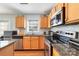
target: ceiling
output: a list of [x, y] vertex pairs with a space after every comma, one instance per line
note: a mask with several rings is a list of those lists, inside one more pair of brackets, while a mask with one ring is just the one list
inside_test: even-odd
[[26, 4], [18, 3], [0, 3], [0, 14], [48, 14], [54, 5], [56, 3], [24, 3]]

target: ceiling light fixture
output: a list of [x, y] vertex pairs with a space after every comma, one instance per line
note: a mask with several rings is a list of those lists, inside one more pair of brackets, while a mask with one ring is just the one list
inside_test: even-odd
[[21, 3], [19, 4], [24, 5], [28, 4], [30, 3]]

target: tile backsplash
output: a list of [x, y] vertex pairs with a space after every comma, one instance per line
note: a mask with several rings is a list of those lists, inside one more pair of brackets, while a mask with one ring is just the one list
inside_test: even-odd
[[74, 24], [76, 25], [64, 25], [53, 27], [50, 29], [53, 31], [59, 31], [57, 30], [66, 31], [75, 31], [79, 32], [79, 24]]

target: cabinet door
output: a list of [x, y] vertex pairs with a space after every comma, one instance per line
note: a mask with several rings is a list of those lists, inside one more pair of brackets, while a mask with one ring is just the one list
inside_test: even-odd
[[56, 7], [54, 6], [51, 11], [51, 17], [53, 17], [53, 15], [54, 15], [56, 11]]
[[63, 5], [63, 3], [58, 3], [56, 6], [56, 11], [58, 11], [62, 9]]
[[49, 14], [48, 16], [48, 28], [50, 28], [50, 22], [51, 18]]
[[17, 16], [16, 19], [16, 27], [19, 28], [24, 28], [24, 16]]
[[26, 49], [30, 49], [31, 48], [30, 44], [31, 46], [30, 37], [31, 36], [27, 36], [23, 38], [23, 48]]
[[0, 49], [0, 56], [13, 56], [14, 51], [13, 44], [11, 44], [5, 47]]
[[40, 37], [39, 41], [40, 39], [39, 43], [39, 47], [40, 49], [44, 49], [44, 38], [45, 40], [44, 36], [40, 36]]
[[79, 20], [79, 12], [78, 14], [79, 8], [79, 3], [69, 3], [65, 5], [66, 9], [67, 17], [69, 18], [66, 19], [66, 23], [71, 23], [78, 22]]
[[54, 14], [60, 10], [61, 10], [64, 5], [64, 3], [58, 3], [56, 4], [55, 4], [51, 11], [51, 12], [52, 18]]
[[39, 47], [39, 37], [35, 37], [37, 36], [33, 37], [35, 36], [31, 37], [31, 49], [38, 49]]
[[41, 16], [40, 25], [41, 28], [48, 28], [48, 17], [46, 16]]

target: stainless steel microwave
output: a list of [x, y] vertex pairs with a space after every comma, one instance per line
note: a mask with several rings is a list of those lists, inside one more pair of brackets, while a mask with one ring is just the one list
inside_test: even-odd
[[63, 24], [65, 24], [65, 8], [63, 6], [63, 8], [55, 13], [52, 17], [50, 22], [51, 24], [51, 26], [55, 26]]

